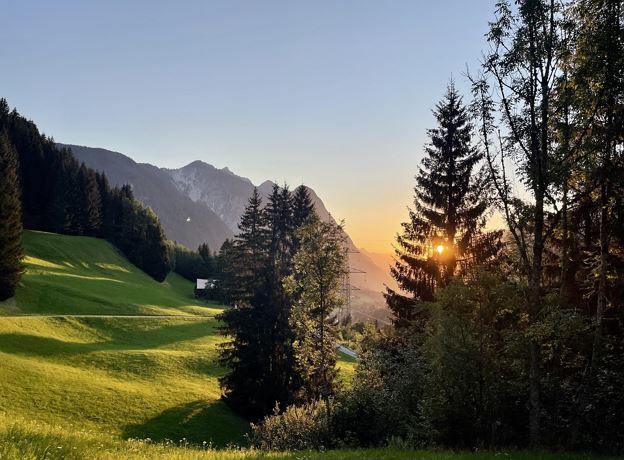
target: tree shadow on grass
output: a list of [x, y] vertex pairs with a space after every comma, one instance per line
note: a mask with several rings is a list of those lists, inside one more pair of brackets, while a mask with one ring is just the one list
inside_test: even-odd
[[245, 433], [248, 429], [248, 423], [233, 414], [227, 406], [221, 401], [208, 403], [204, 401], [198, 400], [164, 410], [163, 412], [141, 424], [132, 424], [125, 427], [123, 434], [124, 438], [144, 439], [148, 438], [156, 442], [170, 440], [176, 443], [185, 440], [192, 444], [201, 445], [208, 442], [215, 447], [221, 448], [231, 444], [246, 445]]
[[[197, 320], [190, 320], [181, 324], [172, 324], [153, 329], [132, 331], [112, 328], [108, 330], [111, 339], [103, 341], [84, 343], [60, 340], [56, 338], [18, 333], [8, 333], [0, 334], [0, 351], [9, 353], [43, 357], [68, 356], [99, 351], [119, 351], [146, 350], [173, 344], [177, 342], [190, 341], [215, 334], [215, 326], [207, 321]], [[85, 323], [103, 320], [99, 318], [81, 320]]]

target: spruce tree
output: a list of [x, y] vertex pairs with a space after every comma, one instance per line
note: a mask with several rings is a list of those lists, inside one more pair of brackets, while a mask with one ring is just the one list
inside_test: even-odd
[[429, 141], [425, 148], [425, 156], [417, 174], [413, 207], [409, 212], [409, 221], [402, 224], [403, 233], [397, 236], [396, 261], [390, 272], [402, 291], [388, 288], [385, 297], [399, 324], [405, 321], [415, 320], [422, 316], [421, 303], [434, 300], [436, 290], [445, 285], [465, 265], [485, 261], [497, 251], [497, 234], [483, 236], [487, 206], [484, 181], [474, 171], [482, 155], [471, 143], [472, 129], [468, 112], [452, 82], [447, 88], [446, 93], [433, 112], [438, 126], [427, 131]]
[[95, 173], [94, 171], [87, 168], [83, 162], [80, 167], [78, 173], [78, 181], [81, 194], [79, 201], [82, 205], [81, 216], [83, 231], [85, 235], [94, 236], [99, 233], [102, 223], [102, 201]]
[[307, 187], [301, 185], [293, 192], [292, 201], [293, 226], [297, 228], [301, 227], [314, 212], [314, 206], [310, 197]]
[[[315, 214], [314, 206], [310, 197], [307, 187], [301, 185], [292, 193], [292, 223], [295, 230], [299, 228], [303, 226], [311, 216]], [[297, 252], [300, 244], [298, 234], [296, 230], [293, 235], [292, 244], [292, 251], [294, 255]]]
[[22, 227], [21, 202], [21, 189], [19, 181], [18, 160], [15, 150], [10, 143], [7, 135], [3, 132], [0, 136], [0, 301], [13, 296], [17, 285], [23, 272], [23, 267], [22, 263], [23, 251], [21, 243]]
[[235, 307], [225, 311], [221, 317], [224, 323], [223, 332], [232, 339], [222, 347], [221, 362], [229, 368], [230, 372], [220, 380], [226, 399], [235, 409], [252, 418], [259, 418], [272, 412], [276, 404], [283, 408], [297, 401], [302, 380], [296, 362], [294, 347], [295, 335], [290, 322], [292, 299], [284, 287], [284, 280], [292, 271], [292, 245], [294, 228], [293, 221], [292, 197], [287, 187], [274, 186], [266, 206], [263, 206], [256, 190], [252, 196], [239, 224], [240, 232], [226, 254], [222, 249], [221, 262], [226, 255], [232, 266], [222, 268], [224, 296]]
[[230, 338], [221, 348], [220, 362], [229, 368], [230, 372], [220, 379], [225, 399], [237, 411], [252, 418], [259, 418], [268, 413], [275, 401], [272, 397], [271, 379], [272, 351], [271, 341], [274, 315], [268, 300], [268, 293], [265, 282], [268, 262], [267, 255], [268, 241], [265, 215], [258, 192], [255, 188], [239, 224], [239, 233], [233, 243], [224, 244], [220, 255], [223, 276], [222, 285], [224, 298], [234, 307], [225, 311], [220, 317], [223, 323], [222, 332]]
[[215, 259], [207, 243], [202, 243], [198, 248], [198, 253], [201, 259], [201, 267], [199, 275], [204, 278], [208, 278], [214, 276], [215, 268]]

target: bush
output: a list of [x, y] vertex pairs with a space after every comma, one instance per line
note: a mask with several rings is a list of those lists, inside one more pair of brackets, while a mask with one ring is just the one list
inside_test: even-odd
[[321, 450], [333, 446], [329, 414], [325, 403], [320, 401], [300, 406], [289, 406], [281, 415], [276, 407], [274, 415], [265, 417], [258, 425], [252, 424], [252, 433], [251, 440], [254, 447], [264, 450], [282, 451], [291, 450]]

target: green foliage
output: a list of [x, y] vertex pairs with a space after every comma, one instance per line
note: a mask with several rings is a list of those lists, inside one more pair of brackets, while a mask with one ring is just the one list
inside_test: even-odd
[[209, 251], [208, 247], [205, 243], [199, 247], [198, 252], [193, 251], [180, 244], [174, 243], [169, 243], [169, 257], [171, 261], [172, 271], [178, 274], [188, 280], [194, 282], [198, 279], [207, 279], [213, 277], [215, 271], [213, 258]]
[[401, 334], [387, 333], [368, 328], [362, 341], [360, 357], [351, 388], [336, 397], [336, 408], [332, 411], [335, 417], [336, 435], [344, 444], [356, 446], [376, 446], [385, 445], [392, 439], [401, 439], [414, 446], [429, 443], [432, 436], [431, 429], [422, 415], [421, 406], [424, 390], [427, 365], [422, 348], [422, 334], [416, 329], [408, 333], [404, 328]]
[[298, 249], [293, 258], [293, 267], [292, 274], [284, 280], [286, 291], [294, 301], [291, 316], [291, 324], [295, 334], [294, 349], [299, 373], [302, 378], [303, 400], [326, 400], [335, 392], [336, 366], [335, 348], [337, 341], [337, 331], [333, 314], [342, 304], [342, 284], [345, 273], [345, 238], [342, 228], [334, 224], [322, 222], [315, 216], [308, 219], [297, 231]]
[[527, 344], [522, 332], [522, 292], [517, 286], [507, 283], [490, 273], [478, 269], [466, 280], [452, 283], [440, 293], [438, 302], [434, 305], [430, 330], [424, 347], [428, 368], [422, 404], [423, 414], [434, 431], [434, 440], [443, 445], [462, 447], [520, 444], [525, 434], [522, 422], [527, 416], [522, 398], [524, 392], [523, 371], [526, 357], [522, 349]]
[[273, 415], [265, 418], [257, 425], [252, 424], [252, 432], [251, 441], [253, 446], [265, 451], [312, 450], [320, 450], [331, 446], [333, 437], [329, 414], [325, 403], [318, 401], [299, 406], [290, 406], [280, 413], [277, 407]]
[[[0, 301], [13, 296], [17, 285], [22, 275], [23, 269], [22, 259], [23, 253], [21, 242], [22, 225], [20, 188], [17, 155], [8, 138], [5, 134], [0, 133]], [[3, 100], [0, 104], [7, 104]]]

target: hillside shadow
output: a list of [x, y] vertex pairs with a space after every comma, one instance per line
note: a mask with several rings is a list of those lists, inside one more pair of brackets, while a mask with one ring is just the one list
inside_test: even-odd
[[[170, 321], [183, 321], [179, 324], [168, 324], [156, 328], [144, 330], [137, 330], [132, 328], [132, 321], [160, 321], [156, 318], [144, 319], [134, 319], [124, 320], [125, 328], [116, 327], [118, 322], [103, 328], [107, 334], [111, 336], [109, 343], [113, 349], [128, 350], [142, 350], [156, 348], [174, 344], [180, 342], [196, 340], [203, 337], [216, 335], [216, 327], [213, 318], [206, 317], [199, 319], [194, 318], [169, 320]], [[102, 328], [96, 322], [106, 320], [102, 318], [83, 318], [84, 323], [96, 328]]]
[[141, 424], [132, 424], [125, 427], [123, 433], [124, 438], [144, 439], [148, 438], [156, 442], [161, 442], [167, 440], [178, 442], [185, 440], [190, 443], [198, 445], [205, 443], [210, 443], [215, 447], [223, 448], [230, 444], [244, 445], [246, 440], [245, 435], [245, 422], [233, 415], [224, 403], [220, 401], [209, 403], [205, 401], [198, 400], [164, 410], [163, 412]]
[[[188, 320], [188, 323], [170, 325], [148, 330], [140, 331], [115, 328], [107, 328], [106, 331], [112, 338], [105, 341], [90, 343], [71, 342], [49, 337], [17, 333], [6, 333], [0, 334], [0, 351], [9, 353], [43, 357], [67, 356], [100, 351], [124, 351], [145, 350], [161, 347], [179, 342], [190, 341], [215, 334], [214, 325], [202, 320]], [[97, 321], [105, 321], [101, 318], [90, 318], [83, 321], [88, 324]]]

